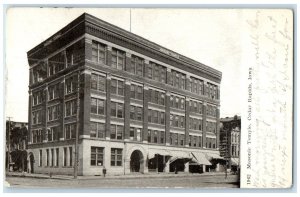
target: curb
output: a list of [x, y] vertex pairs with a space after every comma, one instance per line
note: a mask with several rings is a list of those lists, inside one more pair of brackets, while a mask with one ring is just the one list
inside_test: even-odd
[[37, 175], [33, 175], [15, 174], [7, 174], [6, 177], [15, 177], [28, 178], [47, 179], [69, 180], [96, 180], [115, 179], [126, 179], [145, 178], [162, 178], [181, 177], [198, 177], [217, 176], [224, 176], [224, 174], [222, 173], [214, 173], [212, 174], [181, 174], [177, 175], [173, 174], [167, 175], [150, 175], [130, 176], [105, 176], [107, 177], [99, 176], [78, 176], [78, 179], [74, 179], [72, 176], [67, 177], [51, 176], [53, 177], [43, 175], [39, 176]]

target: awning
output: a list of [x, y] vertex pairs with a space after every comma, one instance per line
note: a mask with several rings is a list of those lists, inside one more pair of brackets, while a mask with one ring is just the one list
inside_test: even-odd
[[239, 164], [239, 158], [231, 158], [231, 165], [238, 166]]
[[224, 160], [223, 156], [222, 158], [218, 153], [206, 153], [206, 157], [208, 160], [217, 159]]
[[162, 156], [172, 156], [170, 152], [166, 150], [162, 149], [149, 149], [148, 155], [148, 159], [150, 159], [154, 158], [156, 154], [158, 154]]
[[191, 153], [193, 157], [193, 161], [199, 164], [208, 165], [212, 165], [207, 159], [203, 153], [197, 152], [193, 152]]
[[170, 164], [171, 163], [177, 159], [192, 159], [192, 155], [188, 152], [182, 151], [171, 151], [172, 156], [170, 160]]

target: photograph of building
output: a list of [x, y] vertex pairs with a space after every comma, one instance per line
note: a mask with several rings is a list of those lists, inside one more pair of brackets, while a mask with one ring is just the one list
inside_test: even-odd
[[28, 127], [28, 170], [33, 173], [47, 173], [73, 175], [77, 162], [78, 168], [78, 175], [102, 175], [105, 168], [108, 175], [121, 175], [133, 173], [160, 173], [179, 172], [202, 173], [222, 170], [221, 162], [225, 160], [219, 152], [220, 140], [220, 86], [222, 75], [220, 71], [193, 60], [88, 14], [84, 13], [59, 31], [26, 53], [28, 57], [30, 79], [29, 86]]
[[220, 153], [222, 157], [224, 157], [227, 162], [227, 168], [234, 172], [236, 172], [240, 167], [240, 152], [241, 122], [241, 117], [236, 115], [237, 116], [231, 117], [221, 118], [220, 120], [221, 124], [220, 129]]

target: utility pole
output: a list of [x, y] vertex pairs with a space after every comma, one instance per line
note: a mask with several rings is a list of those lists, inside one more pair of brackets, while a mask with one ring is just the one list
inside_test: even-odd
[[8, 130], [7, 143], [8, 147], [7, 156], [7, 169], [9, 172], [10, 158], [10, 131], [11, 133], [10, 129], [11, 131], [10, 125], [11, 127], [11, 120], [9, 120], [13, 117], [8, 117]]
[[74, 179], [77, 179], [78, 171], [78, 156], [79, 158], [78, 154], [79, 150], [77, 149], [79, 149], [78, 145], [79, 141], [78, 137], [79, 131], [79, 118], [80, 102], [80, 72], [78, 72], [77, 90], [77, 98], [76, 115], [77, 123], [76, 127], [75, 142], [75, 153], [74, 170]]

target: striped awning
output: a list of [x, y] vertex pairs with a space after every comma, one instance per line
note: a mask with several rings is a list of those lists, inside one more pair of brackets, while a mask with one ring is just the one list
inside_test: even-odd
[[155, 157], [155, 155], [168, 156], [172, 156], [172, 154], [168, 151], [164, 149], [149, 149], [148, 155], [148, 159], [151, 159]]
[[203, 164], [204, 165], [212, 165], [207, 159], [203, 153], [197, 152], [193, 152], [191, 153], [193, 157], [193, 161], [199, 164], [199, 165]]
[[172, 156], [170, 160], [170, 164], [171, 163], [174, 161], [178, 159], [192, 159], [192, 155], [188, 152], [182, 151], [171, 151]]
[[231, 165], [238, 166], [239, 164], [239, 158], [233, 158], [229, 159], [231, 160]]
[[223, 160], [225, 159], [218, 154], [220, 153], [206, 153], [206, 157], [208, 160], [217, 159]]

